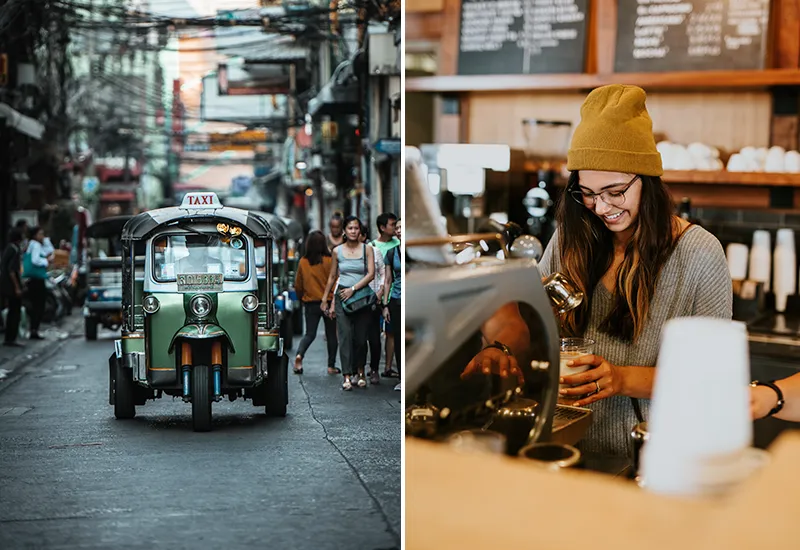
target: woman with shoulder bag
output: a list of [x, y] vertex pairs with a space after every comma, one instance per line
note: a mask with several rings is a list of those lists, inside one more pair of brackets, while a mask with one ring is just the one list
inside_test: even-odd
[[[350, 391], [354, 382], [363, 389], [366, 385], [363, 370], [357, 372], [357, 362], [364, 352], [368, 330], [368, 324], [372, 318], [371, 312], [377, 305], [377, 297], [368, 284], [374, 279], [374, 258], [373, 249], [359, 242], [361, 223], [355, 216], [350, 216], [345, 219], [345, 242], [333, 249], [331, 270], [320, 307], [325, 314], [330, 315], [331, 308], [335, 311], [338, 330], [340, 356], [343, 373], [343, 390]], [[329, 308], [328, 297], [338, 278], [338, 282], [333, 307]]]

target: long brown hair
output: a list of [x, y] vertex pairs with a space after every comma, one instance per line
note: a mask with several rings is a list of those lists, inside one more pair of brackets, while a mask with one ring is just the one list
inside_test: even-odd
[[[600, 331], [630, 343], [640, 336], [646, 322], [660, 272], [675, 247], [677, 240], [673, 201], [669, 192], [659, 177], [640, 176], [641, 186], [640, 205], [633, 236], [627, 245], [615, 281], [615, 302], [612, 310], [599, 326]], [[574, 200], [565, 191], [560, 201], [556, 215], [559, 234], [561, 271], [584, 292], [585, 298], [580, 306], [564, 315], [563, 327], [568, 336], [582, 336], [587, 328], [594, 289], [611, 266], [614, 254], [613, 234], [591, 210]], [[578, 189], [579, 173], [575, 170], [569, 177], [568, 190]]]
[[306, 240], [305, 247], [305, 252], [304, 256], [308, 261], [310, 265], [316, 265], [322, 262], [322, 258], [326, 256], [329, 257], [331, 256], [327, 243], [327, 239], [321, 231], [315, 230], [310, 232]]

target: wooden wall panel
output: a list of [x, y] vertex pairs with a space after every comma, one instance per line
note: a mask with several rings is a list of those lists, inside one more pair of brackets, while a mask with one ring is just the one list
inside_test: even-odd
[[783, 68], [794, 69], [800, 67], [800, 0], [773, 0], [772, 11], [772, 26], [773, 38], [772, 42], [773, 66], [777, 68]]
[[[731, 92], [727, 93], [653, 93], [648, 95], [647, 105], [654, 122], [654, 131], [659, 139], [665, 138], [677, 143], [687, 144], [698, 141], [715, 146], [726, 151], [735, 152], [745, 146], [766, 147], [770, 145], [771, 98], [768, 92]], [[521, 121], [526, 118], [573, 121], [573, 128], [580, 121], [580, 107], [585, 97], [585, 93], [529, 94], [521, 93], [493, 93], [471, 94], [467, 119], [469, 141], [473, 143], [505, 143], [514, 148], [525, 149], [526, 144]]]
[[441, 12], [444, 8], [445, 0], [404, 0], [403, 5], [404, 14], [431, 12]]
[[675, 202], [679, 203], [683, 197], [689, 197], [693, 208], [713, 207], [720, 208], [755, 209], [770, 209], [770, 195], [769, 188], [712, 185], [714, 186], [669, 184], [668, 186]]
[[461, 0], [444, 0], [443, 21], [441, 43], [441, 47], [439, 53], [439, 75], [456, 75], [458, 67], [458, 52], [459, 44]]
[[441, 13], [433, 12], [431, 13], [406, 13], [404, 22], [405, 26], [405, 39], [407, 42], [414, 41], [427, 41], [438, 42], [442, 37], [444, 22], [444, 15]]
[[618, 4], [617, 0], [590, 0], [587, 42], [588, 42], [586, 72], [603, 74], [614, 73], [614, 60], [616, 39]]

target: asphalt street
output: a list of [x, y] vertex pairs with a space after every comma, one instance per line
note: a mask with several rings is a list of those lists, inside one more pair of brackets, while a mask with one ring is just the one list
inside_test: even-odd
[[388, 379], [380, 385], [343, 393], [339, 377], [326, 374], [322, 333], [307, 354], [303, 376], [290, 374], [289, 416], [280, 420], [268, 418], [248, 401], [215, 403], [213, 432], [196, 434], [191, 427], [190, 406], [167, 396], [138, 408], [135, 420], [116, 421], [108, 402], [107, 359], [113, 350], [114, 332], [101, 332], [99, 341], [87, 343], [79, 332], [48, 345], [47, 352], [19, 366], [7, 379], [0, 381], [0, 549], [154, 549], [247, 548], [268, 549], [387, 549], [400, 547], [401, 515], [401, 398]]

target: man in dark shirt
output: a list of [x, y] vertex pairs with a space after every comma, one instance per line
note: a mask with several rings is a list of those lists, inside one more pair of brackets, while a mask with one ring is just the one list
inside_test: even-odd
[[0, 260], [0, 290], [8, 309], [6, 321], [4, 345], [20, 347], [23, 345], [16, 341], [18, 335], [22, 302], [22, 287], [20, 275], [21, 267], [21, 253], [22, 233], [14, 227], [9, 234], [9, 242]]

